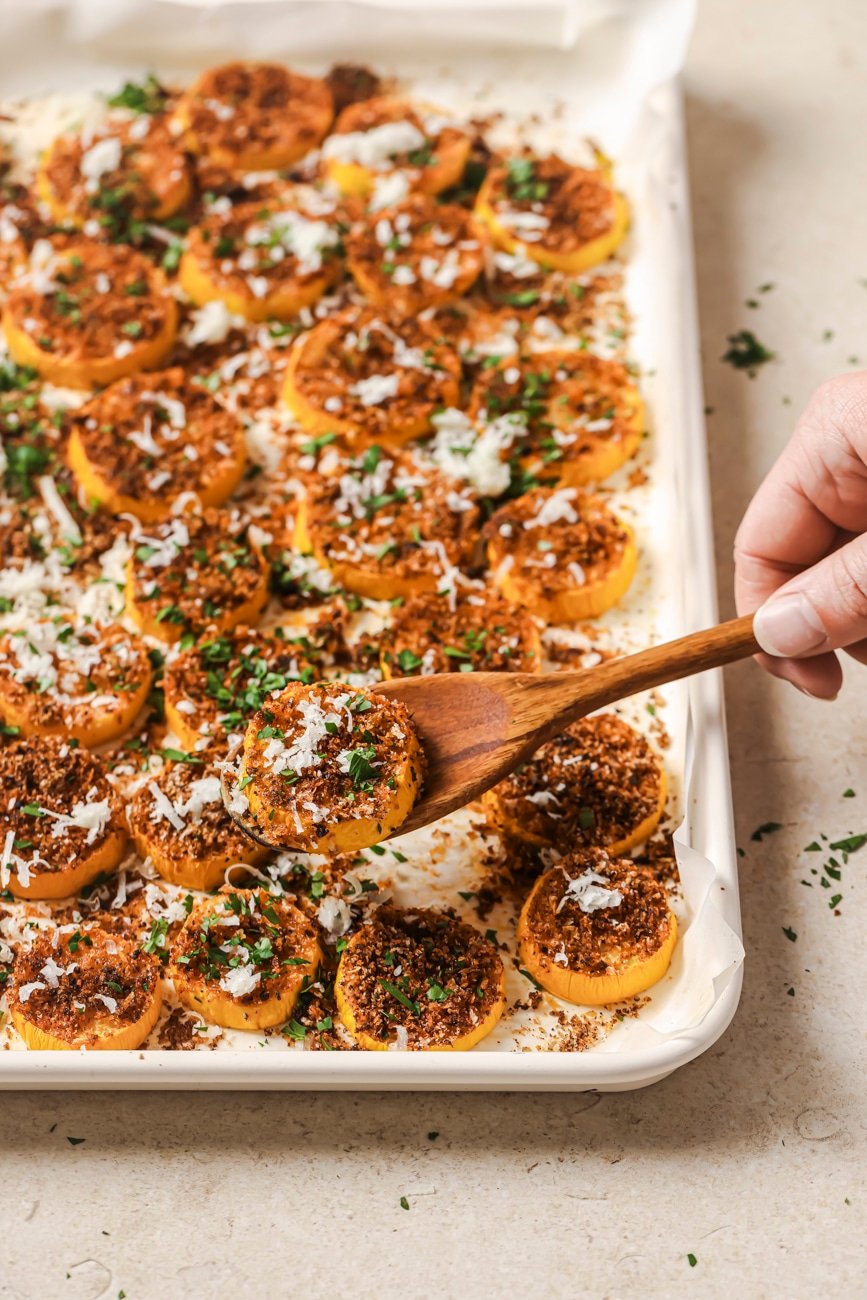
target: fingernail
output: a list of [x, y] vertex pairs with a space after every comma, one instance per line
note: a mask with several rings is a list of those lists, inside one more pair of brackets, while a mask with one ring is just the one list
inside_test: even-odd
[[827, 642], [828, 638], [826, 630], [810, 601], [801, 593], [793, 593], [769, 599], [756, 613], [754, 620], [754, 633], [761, 648], [769, 654], [779, 657], [795, 657], [817, 650]]

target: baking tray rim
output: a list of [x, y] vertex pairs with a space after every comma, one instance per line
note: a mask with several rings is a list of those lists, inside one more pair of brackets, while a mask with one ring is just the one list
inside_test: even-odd
[[[612, 1091], [639, 1088], [653, 1084], [708, 1050], [729, 1027], [739, 1004], [743, 973], [742, 963], [733, 971], [707, 1015], [697, 1025], [660, 1043], [624, 1052], [479, 1051], [464, 1053], [332, 1052], [286, 1051], [259, 1054], [246, 1050], [193, 1051], [53, 1052], [7, 1051], [0, 1069], [0, 1091], [23, 1089], [305, 1090]], [[685, 630], [712, 625], [718, 618], [712, 521], [706, 438], [694, 435], [705, 430], [682, 88], [680, 76], [654, 90], [654, 108], [670, 116], [673, 171], [667, 179], [678, 234], [680, 281], [678, 299], [680, 405], [679, 496], [692, 555], [692, 583], [683, 595]], [[740, 938], [741, 926], [722, 678], [719, 670], [689, 682], [690, 716], [701, 721], [694, 729], [694, 771], [701, 774], [685, 817], [707, 823], [699, 850], [712, 859], [718, 875], [715, 900], [729, 926]]]

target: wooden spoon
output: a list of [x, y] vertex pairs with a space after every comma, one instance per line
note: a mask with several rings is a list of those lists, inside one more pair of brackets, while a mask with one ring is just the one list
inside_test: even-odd
[[395, 835], [420, 828], [473, 801], [507, 775], [571, 723], [600, 708], [647, 689], [748, 657], [760, 650], [752, 631], [752, 614], [586, 670], [549, 673], [470, 672], [394, 679], [370, 688], [399, 700], [409, 708], [426, 754], [428, 766], [422, 797]]

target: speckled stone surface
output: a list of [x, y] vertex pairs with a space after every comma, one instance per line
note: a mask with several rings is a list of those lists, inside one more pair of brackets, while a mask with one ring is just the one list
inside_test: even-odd
[[[867, 848], [845, 865], [837, 890], [824, 890], [809, 870], [823, 859], [802, 849], [822, 832], [832, 838], [867, 829], [867, 671], [852, 672], [836, 706], [814, 704], [744, 664], [728, 674], [728, 701], [747, 957], [744, 999], [732, 1029], [706, 1056], [649, 1091], [621, 1095], [455, 1096], [8, 1094], [0, 1097], [0, 1298], [84, 1300], [260, 1296], [592, 1297], [865, 1295], [866, 1124], [864, 987]], [[704, 0], [686, 81], [721, 590], [728, 605], [730, 545], [740, 512], [813, 386], [867, 351], [867, 180], [861, 124], [867, 119], [867, 9], [857, 0], [758, 5], [751, 0]], [[746, 326], [779, 356], [753, 380], [719, 363], [727, 333]], [[784, 828], [754, 843], [753, 830], [771, 820]], [[839, 917], [827, 905], [832, 892], [843, 893]]]

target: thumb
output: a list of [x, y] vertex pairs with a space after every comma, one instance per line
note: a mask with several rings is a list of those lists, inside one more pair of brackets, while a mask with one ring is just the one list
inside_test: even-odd
[[763, 650], [773, 656], [791, 658], [815, 655], [852, 645], [867, 637], [867, 534], [862, 534], [778, 589], [756, 612], [754, 623], [755, 636]]

